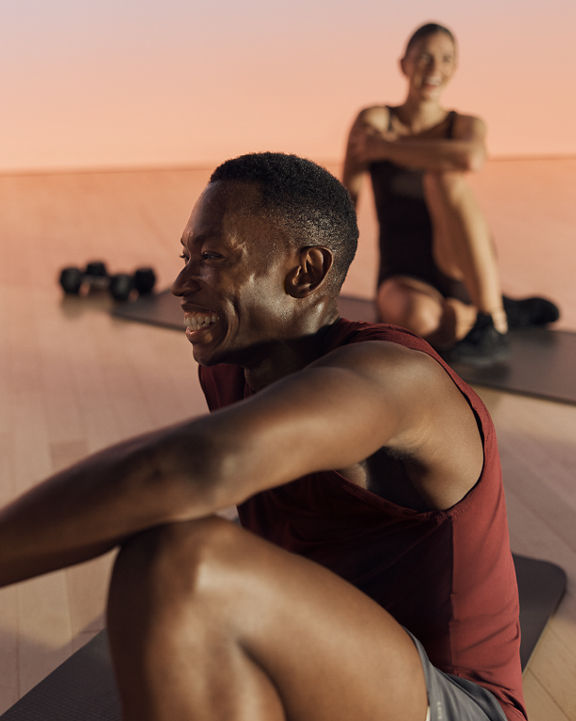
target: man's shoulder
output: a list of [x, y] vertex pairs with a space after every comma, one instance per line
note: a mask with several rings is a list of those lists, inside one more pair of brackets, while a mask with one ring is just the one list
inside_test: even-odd
[[323, 354], [314, 362], [314, 366], [334, 366], [343, 368], [368, 377], [376, 384], [388, 387], [392, 384], [447, 383], [452, 372], [430, 345], [422, 338], [403, 328], [387, 324], [374, 324], [341, 320], [327, 340]]
[[327, 333], [325, 341], [325, 353], [338, 347], [372, 341], [380, 341], [387, 342], [415, 350], [419, 350], [434, 356], [438, 356], [432, 348], [423, 338], [402, 327], [384, 323], [371, 323], [359, 321], [352, 321], [341, 318], [332, 326]]
[[312, 365], [319, 367], [336, 367], [368, 379], [373, 387], [375, 399], [379, 388], [387, 394], [394, 388], [395, 392], [408, 398], [412, 396], [412, 391], [418, 387], [423, 388], [433, 385], [439, 388], [450, 384], [450, 375], [442, 362], [437, 362], [434, 352], [426, 343], [410, 342], [411, 338], [404, 339], [396, 334], [385, 330], [381, 333], [374, 332], [358, 333], [348, 342], [340, 344], [318, 358]]
[[466, 400], [468, 404], [484, 421], [489, 422], [488, 414], [482, 401], [472, 388], [453, 370], [426, 340], [404, 328], [382, 323], [363, 323], [344, 320], [338, 334], [324, 356], [317, 361], [318, 365], [331, 364], [344, 364], [361, 372], [368, 371], [383, 379], [386, 385], [397, 383], [403, 386], [407, 391], [411, 385], [415, 389], [419, 388], [428, 395], [434, 395], [438, 398], [446, 398], [452, 394], [451, 390], [456, 389]]

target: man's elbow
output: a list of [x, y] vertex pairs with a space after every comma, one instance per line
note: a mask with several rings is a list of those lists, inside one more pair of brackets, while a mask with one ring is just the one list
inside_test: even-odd
[[210, 434], [205, 434], [200, 431], [183, 438], [173, 438], [162, 444], [150, 465], [143, 491], [157, 498], [157, 509], [161, 522], [169, 522], [190, 520], [212, 514], [224, 507], [231, 505], [226, 495], [233, 472], [232, 468], [233, 464], [228, 455]]

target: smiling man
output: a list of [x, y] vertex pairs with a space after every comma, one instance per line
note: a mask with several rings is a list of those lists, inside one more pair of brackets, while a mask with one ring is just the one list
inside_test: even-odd
[[[337, 295], [356, 248], [357, 230], [352, 202], [340, 182], [318, 166], [294, 156], [266, 153], [239, 157], [219, 166], [193, 211], [182, 238], [184, 265], [172, 288], [181, 303], [211, 414], [120, 443], [52, 477], [2, 511], [0, 519], [0, 582], [7, 584], [88, 559], [119, 546], [109, 594], [108, 629], [125, 721], [243, 720], [288, 721], [474, 721], [523, 719], [517, 597], [494, 430], [482, 402], [419, 337], [396, 327], [348, 322], [337, 315]], [[214, 514], [236, 503], [243, 528]]]

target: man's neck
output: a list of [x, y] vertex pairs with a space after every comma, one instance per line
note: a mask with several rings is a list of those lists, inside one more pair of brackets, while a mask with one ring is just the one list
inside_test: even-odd
[[261, 348], [259, 353], [255, 354], [256, 360], [249, 363], [243, 364], [246, 383], [254, 391], [258, 391], [283, 377], [300, 370], [318, 358], [322, 356], [325, 351], [325, 338], [330, 329], [339, 318], [338, 312], [335, 308], [333, 313], [326, 314], [320, 324], [310, 323], [298, 333], [295, 333], [292, 337], [272, 342]]

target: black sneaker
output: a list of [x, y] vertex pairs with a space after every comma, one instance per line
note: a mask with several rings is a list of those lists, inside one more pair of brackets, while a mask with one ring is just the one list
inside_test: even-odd
[[444, 359], [450, 363], [466, 363], [474, 365], [488, 365], [506, 359], [508, 355], [508, 342], [507, 335], [499, 332], [495, 329], [491, 315], [479, 312], [474, 325], [465, 337], [458, 341], [449, 349], [443, 352]]
[[558, 306], [551, 301], [541, 297], [530, 297], [518, 299], [503, 296], [503, 304], [507, 317], [509, 329], [548, 325], [558, 320], [560, 316], [560, 312]]

